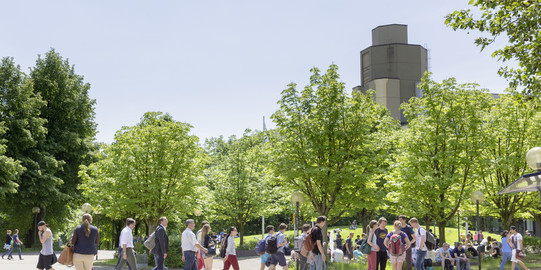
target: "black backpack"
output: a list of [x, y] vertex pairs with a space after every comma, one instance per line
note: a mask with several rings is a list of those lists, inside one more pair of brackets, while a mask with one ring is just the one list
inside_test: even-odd
[[277, 240], [278, 235], [282, 233], [278, 233], [267, 239], [266, 247], [266, 252], [270, 254], [274, 254], [278, 252], [278, 247]]

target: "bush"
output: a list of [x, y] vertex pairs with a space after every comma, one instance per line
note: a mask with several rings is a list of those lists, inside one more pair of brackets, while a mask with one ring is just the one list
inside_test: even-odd
[[245, 240], [243, 244], [236, 247], [236, 250], [255, 250], [255, 248], [259, 240], [254, 238], [253, 239]]
[[523, 237], [523, 241], [524, 249], [529, 253], [540, 253], [541, 251], [541, 238], [539, 237], [533, 237], [525, 236]]
[[[165, 261], [165, 265], [169, 268], [180, 268], [180, 269], [184, 268], [184, 262], [182, 261], [181, 244], [180, 236], [178, 235], [173, 235], [169, 237], [169, 245], [168, 250], [167, 257]], [[148, 258], [148, 262], [149, 266], [155, 266], [155, 263], [153, 254], [149, 254]]]

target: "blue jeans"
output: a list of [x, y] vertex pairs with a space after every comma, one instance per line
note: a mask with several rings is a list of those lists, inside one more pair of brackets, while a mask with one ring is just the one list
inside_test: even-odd
[[[314, 254], [314, 261], [313, 265], [314, 267], [313, 269], [316, 270], [324, 270], [326, 269], [326, 265], [322, 258], [322, 254]], [[312, 270], [312, 266], [311, 268]]]
[[196, 254], [194, 251], [185, 251], [183, 252], [185, 259], [185, 263], [184, 270], [198, 270]]
[[[506, 263], [510, 260], [512, 256], [512, 252], [502, 252], [502, 261], [500, 266], [500, 270], [503, 270]], [[515, 264], [515, 270], [519, 270], [518, 264]]]
[[165, 269], [164, 265], [164, 261], [165, 259], [163, 255], [154, 254], [155, 264], [156, 266], [152, 269], [155, 270], [163, 270]]
[[425, 251], [417, 250], [416, 254], [415, 258], [416, 256], [415, 265], [414, 263], [415, 270], [425, 270], [424, 265], [424, 259], [426, 255], [427, 251]]
[[14, 249], [18, 249], [19, 259], [22, 259], [21, 254], [21, 249], [19, 245], [18, 247], [12, 246], [12, 248], [11, 248], [9, 253], [8, 258], [13, 258], [12, 254], [14, 250]]

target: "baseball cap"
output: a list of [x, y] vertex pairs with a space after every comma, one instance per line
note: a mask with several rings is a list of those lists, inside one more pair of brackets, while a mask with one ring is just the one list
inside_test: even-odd
[[38, 227], [41, 226], [46, 225], [44, 226], [48, 225], [45, 221], [42, 221], [38, 222]]

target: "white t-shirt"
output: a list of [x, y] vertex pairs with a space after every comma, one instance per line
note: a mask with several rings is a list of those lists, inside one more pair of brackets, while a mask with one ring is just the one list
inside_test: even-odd
[[343, 262], [343, 259], [344, 255], [343, 251], [339, 249], [336, 249], [332, 251], [332, 255], [334, 259], [335, 262]]
[[522, 250], [522, 247], [520, 242], [519, 241], [519, 240], [523, 240], [523, 238], [521, 234], [520, 233], [516, 233], [518, 234], [514, 235], [512, 239], [513, 245], [515, 245], [515, 242], [517, 246], [512, 249], [515, 249]]
[[422, 249], [419, 250], [423, 251], [427, 251], [426, 243], [426, 231], [424, 228], [420, 227], [419, 229], [415, 229], [416, 241], [416, 248], [419, 249], [422, 241], [422, 236], [424, 236], [425, 238], [425, 244], [424, 244]]

